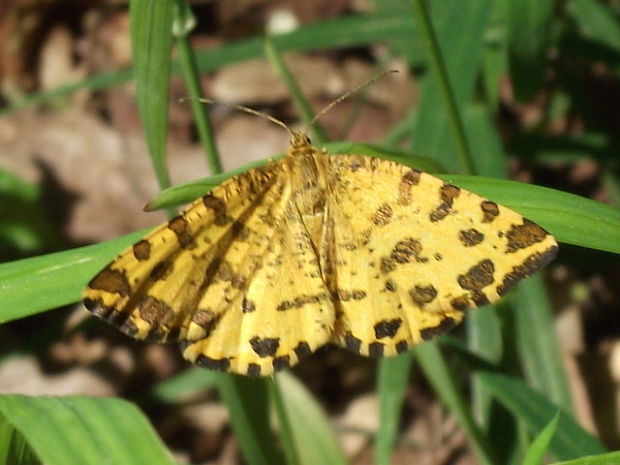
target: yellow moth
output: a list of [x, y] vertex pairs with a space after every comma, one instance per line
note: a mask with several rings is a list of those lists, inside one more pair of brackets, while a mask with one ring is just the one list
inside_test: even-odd
[[466, 309], [498, 301], [513, 285], [548, 263], [557, 254], [557, 242], [544, 229], [507, 208], [427, 174], [394, 162], [353, 154], [331, 155], [312, 146], [305, 132], [291, 132], [291, 143], [284, 158], [226, 180], [170, 221], [160, 226], [124, 252], [91, 280], [84, 292], [85, 307], [134, 338], [162, 342], [179, 342], [185, 359], [207, 368], [254, 376], [267, 375], [298, 362], [324, 344], [333, 343], [365, 356], [394, 356], [460, 322]]

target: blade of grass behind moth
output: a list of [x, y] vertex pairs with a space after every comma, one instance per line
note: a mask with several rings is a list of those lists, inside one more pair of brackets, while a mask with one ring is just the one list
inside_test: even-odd
[[106, 242], [12, 262], [0, 264], [0, 324], [25, 317], [51, 309], [79, 301], [83, 289], [95, 273], [100, 270], [124, 248], [139, 240], [149, 230], [143, 230]]
[[186, 0], [175, 0], [175, 16], [173, 26], [173, 32], [176, 42], [178, 52], [180, 69], [190, 97], [189, 101], [196, 125], [199, 140], [206, 155], [207, 161], [211, 174], [220, 174], [222, 169], [212, 126], [208, 114], [206, 105], [197, 100], [204, 97], [201, 88], [198, 68], [195, 55], [189, 40], [189, 34], [194, 29], [196, 21], [190, 6]]
[[347, 461], [331, 423], [321, 406], [301, 381], [296, 378], [289, 370], [277, 373], [276, 378], [288, 417], [295, 420], [290, 422], [292, 434], [302, 465], [345, 465]]
[[379, 427], [375, 440], [375, 464], [380, 465], [389, 465], [393, 449], [397, 441], [398, 427], [405, 396], [414, 355], [413, 351], [409, 351], [399, 356], [380, 361], [377, 377], [377, 390], [379, 394]]
[[543, 430], [539, 433], [530, 446], [527, 451], [522, 465], [542, 465], [550, 442], [556, 430], [559, 417], [557, 413], [556, 415]]
[[218, 385], [218, 391], [229, 412], [231, 422], [235, 435], [246, 461], [250, 465], [279, 465], [285, 463], [283, 458], [277, 447], [277, 441], [272, 431], [269, 416], [269, 395], [266, 378], [252, 378], [232, 375], [225, 373], [217, 373]]
[[[485, 370], [479, 370], [478, 375], [494, 394], [495, 398], [511, 411], [514, 415], [527, 424], [530, 430], [536, 434], [543, 429], [558, 411], [557, 406], [553, 405], [545, 396], [532, 389], [521, 379]], [[568, 460], [587, 455], [602, 453], [607, 450], [600, 441], [582, 428], [566, 413], [560, 411], [556, 433], [550, 442], [550, 450], [559, 460]]]
[[[475, 169], [460, 110], [442, 53], [431, 19], [427, 6], [423, 0], [410, 0], [414, 10], [414, 19], [426, 46], [428, 61], [433, 72], [429, 77], [431, 82], [437, 82], [438, 94], [444, 109], [444, 113], [447, 117], [451, 135], [454, 141], [461, 171], [467, 174], [474, 174]], [[469, 3], [464, 10], [470, 9]]]
[[512, 313], [516, 321], [516, 341], [519, 349], [520, 357], [526, 378], [532, 386], [545, 395], [565, 412], [569, 414], [573, 413], [572, 401], [553, 322], [552, 311], [544, 284], [541, 276], [534, 276], [522, 284], [516, 297], [516, 311]]
[[[305, 125], [308, 125], [314, 116], [314, 112], [308, 101], [305, 98], [298, 83], [285, 62], [271, 37], [267, 35], [264, 40], [264, 47], [265, 53], [272, 67], [286, 84], [292, 97], [296, 107]], [[322, 126], [316, 121], [309, 129], [313, 136], [316, 145], [325, 143], [329, 140]]]
[[[148, 0], [130, 0], [130, 29], [132, 45], [133, 69], [139, 111], [144, 130], [151, 159], [160, 188], [170, 187], [170, 180], [166, 165], [166, 153], [170, 67], [171, 63], [172, 31], [174, 0], [160, 0], [156, 2]], [[169, 210], [169, 215], [174, 216], [174, 210]]]
[[554, 0], [522, 0], [518, 2], [508, 2], [508, 47], [510, 64], [509, 68], [516, 98], [521, 101], [529, 99], [539, 92], [544, 82], [547, 49], [551, 36], [552, 29], [550, 25], [553, 17]]
[[565, 461], [552, 463], [551, 465], [616, 465], [620, 463], [620, 451], [617, 451], [604, 454], [592, 455], [585, 457], [581, 457], [574, 460]]
[[267, 383], [270, 393], [270, 397], [276, 417], [278, 421], [280, 437], [287, 465], [301, 465], [300, 456], [295, 439], [293, 435], [291, 417], [288, 410], [285, 405], [282, 392], [276, 377], [267, 378]]
[[[469, 153], [467, 142], [460, 140], [464, 137], [459, 128], [459, 117], [465, 105], [471, 99], [479, 69], [485, 42], [484, 37], [492, 4], [491, 0], [474, 0], [464, 3], [457, 0], [450, 0], [442, 2], [432, 2], [433, 16], [441, 26], [437, 33], [442, 57], [429, 56], [429, 63], [440, 69], [440, 63], [444, 63], [448, 78], [447, 82], [439, 81], [434, 73], [429, 74], [422, 86], [418, 113], [412, 135], [412, 148], [414, 152], [433, 157], [446, 166], [466, 168], [473, 166]], [[447, 98], [449, 91], [453, 95], [455, 105], [459, 111], [446, 113], [445, 109], [453, 106]], [[456, 152], [454, 144], [446, 144], [446, 140], [456, 140], [460, 139]], [[411, 0], [414, 4], [416, 11], [420, 9], [419, 0]], [[415, 14], [416, 21], [423, 18], [419, 15]], [[467, 174], [473, 174], [470, 169]]]
[[620, 52], [620, 27], [617, 21], [617, 14], [614, 10], [612, 5], [594, 0], [569, 0], [567, 3], [567, 12], [568, 12], [582, 34], [586, 37]]
[[493, 459], [490, 445], [488, 439], [475, 422], [461, 393], [435, 341], [428, 341], [413, 348], [417, 361], [442, 402], [455, 417], [461, 428], [469, 440], [472, 448], [480, 464], [489, 465], [495, 463]]
[[173, 465], [170, 455], [141, 411], [134, 405], [121, 399], [76, 397], [29, 397], [18, 395], [1, 395], [0, 400], [0, 412], [15, 429], [20, 432], [42, 462], [49, 465], [98, 465], [105, 461], [111, 463], [128, 464]]

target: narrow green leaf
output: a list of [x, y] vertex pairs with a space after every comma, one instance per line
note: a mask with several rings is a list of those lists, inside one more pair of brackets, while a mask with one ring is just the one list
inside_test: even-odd
[[245, 377], [216, 372], [219, 393], [229, 412], [231, 422], [235, 435], [246, 461], [250, 465], [276, 465], [285, 463], [277, 447], [277, 441], [271, 429], [269, 414], [269, 396], [266, 379]]
[[40, 461], [22, 434], [8, 421], [0, 413], [0, 464], [5, 465], [41, 465], [42, 462]]
[[0, 412], [13, 427], [20, 432], [41, 461], [49, 465], [98, 465], [105, 463], [140, 465], [172, 465], [173, 461], [146, 418], [134, 405], [122, 399], [74, 397], [29, 397], [18, 395], [1, 395], [0, 400]]
[[542, 392], [565, 412], [570, 414], [573, 410], [571, 397], [554, 326], [552, 311], [544, 284], [541, 276], [534, 276], [520, 287], [515, 299], [515, 310], [512, 314], [516, 321], [516, 329], [515, 340], [519, 349], [526, 378], [533, 387]]
[[554, 0], [502, 0], [508, 3], [508, 43], [511, 77], [516, 96], [520, 100], [530, 99], [541, 88], [545, 74], [544, 69], [546, 58], [545, 54], [549, 44]]
[[314, 112], [311, 106], [303, 94], [300, 86], [285, 62], [272, 37], [267, 36], [264, 42], [264, 47], [265, 53], [272, 67], [286, 85], [304, 124], [312, 133], [313, 138], [318, 145], [323, 144], [329, 140], [325, 131], [319, 123], [315, 122], [312, 127], [308, 127], [314, 116]]
[[620, 465], [620, 451], [614, 451], [616, 452], [605, 453], [607, 454], [592, 455], [578, 458], [574, 460], [553, 463], [552, 465]]
[[165, 166], [168, 116], [168, 97], [171, 56], [174, 0], [130, 0], [130, 11], [133, 69], [139, 113], [143, 124], [147, 143], [160, 187], [170, 187], [170, 180]]
[[378, 361], [379, 367], [377, 378], [377, 390], [379, 398], [379, 423], [382, 426], [378, 429], [375, 441], [375, 464], [380, 465], [389, 465], [393, 449], [396, 443], [402, 406], [404, 402], [414, 355], [414, 351], [409, 351], [397, 357], [385, 358]]
[[158, 402], [169, 403], [173, 403], [185, 397], [206, 392], [217, 387], [217, 373], [213, 371], [197, 367], [190, 367], [190, 368], [163, 380], [153, 386], [147, 395], [147, 398]]
[[617, 12], [614, 12], [611, 6], [607, 3], [595, 0], [569, 0], [567, 3], [567, 10], [582, 34], [587, 38], [598, 42], [618, 51], [620, 51], [620, 26], [618, 22]]
[[[433, 20], [439, 22], [436, 26], [440, 47], [447, 70], [449, 81], [457, 106], [461, 112], [471, 97], [480, 67], [484, 46], [484, 34], [487, 26], [492, 3], [490, 0], [472, 0], [466, 3], [458, 0], [448, 0], [440, 2], [432, 2]], [[459, 164], [453, 144], [447, 142], [455, 140], [448, 123], [448, 116], [441, 102], [441, 93], [446, 91], [440, 88], [440, 84], [430, 74], [424, 81], [412, 136], [412, 147], [414, 152], [429, 156], [455, 171], [458, 171]]]
[[140, 231], [135, 233], [102, 243], [51, 254], [0, 264], [0, 324], [78, 301], [87, 282], [125, 247], [135, 242], [147, 232]]
[[[526, 423], [532, 432], [537, 433], [544, 429], [544, 428], [557, 412], [557, 407], [552, 404], [541, 394], [533, 390], [520, 379], [489, 371], [476, 371], [477, 375], [492, 392], [495, 397], [518, 418]], [[595, 454], [605, 452], [605, 448], [599, 441], [584, 430], [567, 414], [560, 412], [556, 433], [550, 442], [550, 452], [560, 459], [567, 460], [589, 454]]]
[[458, 422], [461, 428], [468, 438], [480, 464], [490, 465], [494, 463], [488, 438], [484, 434], [475, 422], [463, 397], [452, 375], [448, 369], [446, 362], [435, 341], [430, 341], [414, 347], [413, 351], [420, 366], [437, 393], [443, 404], [447, 406]]
[[556, 430], [559, 417], [559, 414], [557, 414], [539, 434], [528, 449], [525, 457], [523, 461], [523, 465], [542, 465], [544, 457], [547, 451], [550, 442]]
[[202, 147], [206, 155], [207, 163], [212, 174], [220, 174], [222, 169], [213, 130], [205, 105], [198, 100], [204, 97], [201, 87], [198, 67], [194, 50], [192, 49], [189, 38], [191, 31], [195, 26], [196, 21], [187, 0], [175, 0], [175, 12], [173, 29], [178, 51], [180, 69], [188, 91], [189, 101], [196, 125], [198, 136]]
[[286, 409], [288, 413], [293, 436], [299, 455], [301, 463], [305, 465], [345, 465], [347, 461], [339, 444], [329, 419], [322, 408], [304, 385], [289, 372], [285, 371], [276, 374]]

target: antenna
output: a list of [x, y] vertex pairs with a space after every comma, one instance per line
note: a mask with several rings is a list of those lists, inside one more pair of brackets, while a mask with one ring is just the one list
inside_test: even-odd
[[371, 78], [362, 84], [348, 91], [342, 95], [331, 102], [316, 114], [312, 119], [307, 125], [307, 129], [310, 127], [318, 121], [318, 119], [331, 110], [332, 108], [348, 98], [364, 89], [372, 84], [376, 81], [384, 77], [389, 74], [400, 72], [395, 69], [390, 69], [392, 70], [387, 70], [380, 73]]
[[191, 97], [184, 97], [179, 99], [179, 102], [183, 102], [189, 100], [194, 100], [202, 103], [214, 105], [220, 105], [239, 110], [257, 116], [261, 117], [283, 128], [288, 132], [291, 137], [294, 137], [294, 133], [285, 123], [274, 117], [265, 113], [242, 105], [226, 102], [221, 102], [205, 98]]

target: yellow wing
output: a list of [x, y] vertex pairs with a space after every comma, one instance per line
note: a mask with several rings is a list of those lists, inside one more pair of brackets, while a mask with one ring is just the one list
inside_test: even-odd
[[155, 229], [140, 241], [124, 251], [110, 264], [90, 281], [83, 294], [85, 306], [92, 312], [108, 321], [133, 338], [169, 342], [202, 337], [214, 316], [199, 307], [206, 289], [217, 289], [219, 294], [213, 296], [212, 306], [222, 310], [239, 293], [243, 281], [256, 264], [250, 261], [234, 272], [229, 269], [228, 257], [241, 254], [249, 248], [267, 248], [268, 241], [247, 227], [246, 220], [250, 214], [262, 218], [261, 228], [270, 222], [270, 208], [279, 203], [279, 190], [278, 165], [270, 164], [227, 180], [208, 194], [198, 199], [177, 217]]
[[462, 319], [464, 310], [496, 301], [515, 283], [537, 271], [556, 255], [557, 245], [553, 237], [537, 225], [511, 210], [431, 176], [390, 161], [353, 155], [336, 155], [330, 157], [324, 156], [330, 194], [328, 205], [329, 222], [326, 240], [331, 244], [331, 250], [321, 258], [323, 262], [333, 264], [334, 271], [327, 279], [336, 298], [336, 324], [333, 341], [355, 352], [372, 356], [394, 355], [451, 327]]
[[[278, 219], [265, 254], [258, 260], [261, 264], [249, 282], [246, 290], [231, 301], [226, 310], [202, 339], [182, 345], [183, 354], [186, 359], [206, 368], [217, 369], [255, 376], [269, 375], [274, 371], [294, 364], [330, 340], [334, 324], [334, 311], [329, 292], [322, 279], [313, 246], [293, 202], [288, 202], [282, 215]], [[209, 297], [206, 293], [202, 300], [208, 305]]]

